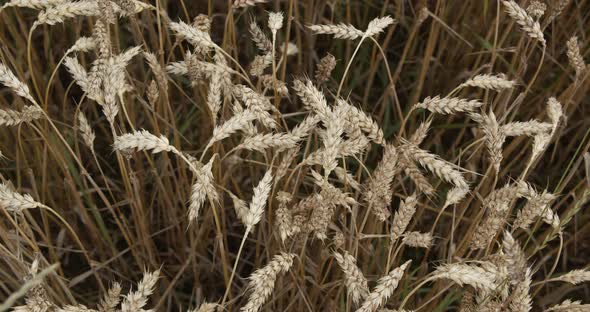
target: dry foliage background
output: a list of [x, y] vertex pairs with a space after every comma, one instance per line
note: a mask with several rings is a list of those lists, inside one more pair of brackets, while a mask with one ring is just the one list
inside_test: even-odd
[[585, 0], [507, 1], [337, 1], [305, 0], [261, 1], [11, 0], [0, 10], [0, 153], [0, 292], [1, 310], [34, 311], [143, 311], [225, 310], [232, 311], [379, 311], [408, 309], [426, 311], [589, 311], [589, 216], [586, 206], [590, 192], [584, 157], [590, 146], [588, 46], [590, 33], [590, 3]]

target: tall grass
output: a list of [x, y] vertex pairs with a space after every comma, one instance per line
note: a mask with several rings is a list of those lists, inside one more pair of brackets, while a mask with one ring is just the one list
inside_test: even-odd
[[296, 1], [10, 0], [0, 8], [0, 180], [0, 311], [542, 311], [589, 311], [586, 283], [590, 278], [586, 248], [589, 242], [590, 148], [588, 109], [589, 72], [587, 63], [590, 10], [589, 1]]

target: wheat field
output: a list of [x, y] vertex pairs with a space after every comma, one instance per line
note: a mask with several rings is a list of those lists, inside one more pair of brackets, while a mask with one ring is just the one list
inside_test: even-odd
[[0, 8], [0, 311], [64, 312], [223, 311], [479, 311], [590, 311], [590, 210], [590, 65], [590, 2], [586, 0], [484, 0], [478, 1], [310, 0], [4, 0]]

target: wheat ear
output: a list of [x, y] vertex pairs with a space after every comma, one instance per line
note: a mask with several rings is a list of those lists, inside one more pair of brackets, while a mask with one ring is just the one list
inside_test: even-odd
[[389, 274], [379, 279], [375, 288], [367, 297], [365, 301], [362, 305], [356, 312], [371, 312], [375, 311], [385, 304], [390, 296], [391, 296], [396, 289], [399, 283], [403, 276], [404, 272], [411, 262], [411, 260], [409, 260], [397, 268], [393, 269]]
[[513, 0], [503, 0], [502, 2], [506, 8], [506, 11], [511, 18], [515, 20], [516, 23], [520, 25], [523, 31], [527, 33], [528, 36], [539, 41], [543, 46], [547, 45], [542, 31], [539, 22], [533, 20], [533, 18], [527, 14], [527, 12], [522, 8]]
[[250, 279], [249, 288], [251, 293], [247, 304], [239, 310], [243, 312], [258, 312], [271, 294], [274, 288], [278, 274], [288, 272], [293, 264], [293, 259], [295, 258], [295, 254], [282, 253], [275, 256], [271, 262], [270, 262], [264, 267], [255, 271], [249, 278]]
[[453, 114], [459, 112], [471, 112], [483, 105], [482, 101], [474, 100], [468, 100], [460, 98], [450, 97], [452, 98], [442, 98], [438, 96], [433, 97], [435, 98], [427, 97], [421, 102], [416, 104], [413, 108], [421, 108], [426, 109], [432, 112], [442, 114]]
[[20, 213], [25, 209], [29, 209], [45, 207], [46, 206], [36, 201], [28, 194], [22, 195], [14, 191], [6, 183], [0, 183], [0, 206], [9, 211]]
[[338, 253], [334, 253], [334, 256], [345, 275], [345, 281], [347, 289], [348, 294], [354, 304], [359, 304], [362, 300], [368, 296], [369, 292], [367, 281], [362, 272], [358, 267], [356, 263], [356, 259], [351, 255], [347, 252], [345, 250], [343, 254]]
[[0, 62], [0, 82], [12, 90], [18, 95], [30, 101], [34, 104], [38, 104], [37, 103], [32, 96], [28, 87], [28, 86], [17, 78], [10, 69]]

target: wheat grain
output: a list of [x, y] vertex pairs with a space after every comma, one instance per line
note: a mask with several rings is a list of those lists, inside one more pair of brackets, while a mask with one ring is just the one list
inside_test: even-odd
[[581, 55], [577, 36], [573, 36], [566, 42], [567, 50], [567, 54], [568, 60], [570, 64], [574, 69], [576, 74], [576, 79], [580, 79], [586, 70], [586, 65], [582, 55]]
[[334, 56], [329, 53], [323, 57], [317, 65], [316, 68], [315, 75], [316, 83], [321, 84], [327, 81], [330, 77], [332, 72], [336, 65], [336, 60]]
[[515, 286], [509, 299], [510, 305], [509, 303], [510, 311], [519, 312], [529, 312], [532, 308], [532, 301], [529, 293], [530, 289], [531, 279], [531, 268], [526, 268], [524, 280], [520, 282]]
[[27, 85], [19, 80], [12, 72], [10, 69], [0, 62], [0, 83], [4, 84], [5, 86], [9, 88], [18, 95], [30, 101], [34, 104], [38, 104], [37, 103], [32, 96], [29, 89]]
[[503, 251], [507, 262], [508, 272], [512, 283], [517, 283], [525, 280], [526, 276], [527, 264], [527, 260], [525, 255], [522, 249], [519, 244], [508, 231], [505, 231], [502, 242]]
[[277, 31], [283, 27], [283, 21], [284, 17], [282, 12], [270, 12], [269, 15], [268, 22], [268, 26], [271, 31], [275, 36]]
[[167, 79], [165, 71], [162, 67], [157, 59], [156, 55], [150, 52], [144, 51], [143, 55], [154, 75], [155, 79], [158, 84], [159, 88], [165, 92], [167, 92]]
[[65, 53], [66, 55], [71, 53], [74, 52], [87, 52], [96, 49], [97, 45], [96, 41], [94, 38], [90, 37], [81, 37], [76, 40], [76, 41]]
[[199, 168], [195, 175], [196, 179], [195, 183], [192, 185], [191, 192], [188, 216], [190, 222], [196, 221], [199, 215], [200, 209], [203, 205], [206, 199], [209, 198], [213, 202], [219, 202], [218, 194], [213, 183], [214, 179], [212, 172], [212, 168], [214, 157], [212, 157], [208, 163], [200, 168]]
[[345, 275], [345, 281], [347, 289], [348, 294], [354, 304], [359, 304], [362, 300], [368, 296], [369, 292], [367, 281], [360, 269], [357, 266], [355, 258], [347, 252], [345, 250], [343, 254], [335, 252], [334, 256]]
[[214, 128], [212, 136], [207, 146], [209, 147], [214, 143], [224, 139], [228, 137], [232, 134], [238, 131], [242, 130], [252, 121], [256, 119], [256, 115], [252, 110], [246, 110], [241, 113], [236, 115], [235, 115], [221, 125]]
[[351, 187], [353, 189], [358, 191], [361, 189], [361, 185], [356, 181], [354, 177], [343, 168], [341, 167], [335, 167], [334, 172], [340, 181], [344, 184]]
[[543, 33], [540, 26], [538, 22], [533, 20], [533, 18], [513, 0], [503, 0], [502, 2], [506, 8], [506, 11], [511, 18], [515, 20], [515, 22], [519, 24], [524, 32], [530, 37], [537, 40], [545, 47], [546, 43]]
[[235, 0], [233, 3], [233, 7], [244, 7], [253, 6], [257, 4], [265, 3], [268, 1], [266, 0]]
[[263, 152], [267, 149], [271, 148], [275, 148], [277, 152], [296, 147], [298, 142], [299, 138], [291, 134], [281, 133], [270, 133], [266, 134], [260, 134], [250, 137], [246, 138], [241, 144], [236, 147], [236, 149], [241, 149], [252, 150], [256, 151]]
[[255, 44], [258, 48], [258, 49], [266, 54], [270, 53], [272, 51], [273, 47], [272, 48], [272, 43], [260, 28], [256, 22], [251, 22], [250, 24], [249, 31]]
[[307, 26], [316, 34], [329, 34], [333, 36], [338, 39], [342, 39], [353, 40], [363, 36], [364, 32], [354, 27], [354, 26], [341, 23], [337, 25], [313, 25]]
[[452, 184], [457, 187], [465, 189], [469, 186], [460, 171], [454, 169], [453, 165], [439, 158], [438, 156], [421, 149], [414, 145], [410, 144], [405, 144], [400, 148], [407, 157], [416, 161], [443, 180]]
[[178, 22], [171, 22], [169, 26], [171, 30], [175, 32], [178, 35], [184, 38], [189, 41], [192, 45], [196, 47], [207, 48], [213, 48], [217, 46], [211, 39], [209, 34], [181, 21]]
[[399, 209], [395, 213], [391, 228], [390, 234], [392, 240], [395, 240], [402, 236], [416, 211], [417, 199], [415, 194], [408, 197], [400, 203]]
[[431, 120], [428, 120], [428, 121], [421, 123], [419, 127], [416, 129], [412, 135], [409, 140], [413, 145], [419, 146], [424, 140], [427, 136], [430, 129], [431, 124]]
[[362, 305], [356, 312], [371, 312], [375, 311], [380, 307], [386, 303], [388, 299], [393, 293], [397, 287], [406, 269], [410, 265], [411, 259], [397, 268], [393, 270], [387, 275], [379, 279], [375, 288], [367, 297], [365, 301]]
[[305, 82], [299, 80], [295, 80], [293, 84], [293, 88], [301, 99], [305, 108], [313, 112], [318, 115], [321, 119], [323, 123], [326, 123], [329, 118], [332, 117], [331, 110], [328, 105], [324, 95], [313, 84], [308, 78]]
[[555, 305], [546, 310], [547, 312], [552, 311], [574, 312], [586, 312], [590, 311], [590, 304], [582, 304], [581, 301], [573, 301], [569, 299], [568, 299], [557, 305]]
[[263, 213], [269, 196], [273, 178], [271, 169], [267, 171], [256, 187], [254, 188], [254, 192], [247, 216], [246, 217], [244, 223], [247, 228], [251, 229], [260, 222]]
[[505, 124], [500, 127], [502, 134], [506, 136], [519, 136], [521, 135], [534, 136], [538, 134], [550, 132], [553, 127], [552, 124], [536, 121], [538, 120], [531, 120], [524, 122], [514, 122]]
[[174, 147], [170, 145], [168, 140], [164, 135], [157, 136], [152, 134], [145, 130], [139, 130], [132, 133], [124, 134], [116, 137], [113, 146], [114, 150], [119, 151], [131, 151], [135, 150], [140, 151], [152, 151], [152, 153], [157, 153], [165, 151], [169, 152], [171, 151], [175, 151]]
[[447, 194], [447, 195], [443, 208], [456, 204], [463, 200], [470, 190], [469, 188], [457, 187], [453, 187]]
[[516, 82], [511, 80], [506, 79], [504, 74], [496, 74], [498, 75], [490, 74], [481, 74], [469, 79], [463, 83], [459, 86], [460, 88], [467, 87], [476, 87], [484, 89], [491, 90], [500, 91], [504, 89], [512, 89], [516, 84]]
[[381, 32], [387, 27], [392, 24], [396, 22], [394, 19], [389, 16], [386, 16], [382, 17], [373, 19], [369, 24], [364, 34], [365, 37], [371, 37]]
[[531, 1], [526, 10], [527, 13], [532, 17], [536, 19], [538, 19], [543, 16], [547, 8], [546, 4], [542, 2], [534, 0], [532, 1]]
[[45, 207], [46, 206], [36, 201], [28, 194], [22, 195], [12, 190], [10, 186], [5, 183], [0, 183], [0, 207], [2, 207], [8, 211], [19, 213], [25, 209], [29, 209]]
[[116, 307], [118, 306], [121, 300], [120, 296], [121, 292], [121, 285], [116, 281], [109, 289], [108, 291], [101, 300], [98, 306], [98, 310], [102, 312], [115, 312]]
[[495, 282], [496, 278], [495, 274], [478, 266], [458, 263], [453, 264], [448, 264], [438, 267], [433, 274], [433, 278], [438, 279], [448, 279], [462, 286], [466, 284], [471, 286], [478, 290], [487, 291], [493, 291], [497, 286]]
[[159, 270], [157, 270], [153, 272], [145, 272], [142, 280], [138, 283], [137, 290], [126, 295], [123, 300], [121, 304], [121, 312], [132, 312], [143, 311], [143, 307], [147, 304], [148, 297], [154, 292], [155, 285], [159, 277]]
[[428, 182], [427, 178], [423, 175], [419, 168], [408, 158], [403, 152], [400, 158], [400, 166], [404, 169], [404, 173], [409, 176], [412, 181], [416, 186], [418, 190], [426, 195], [431, 195], [434, 193], [434, 189], [432, 185]]
[[485, 248], [493, 239], [500, 230], [507, 216], [512, 201], [522, 195], [517, 186], [511, 185], [507, 185], [499, 189], [493, 191], [483, 200], [483, 208], [486, 212], [486, 216], [476, 229], [471, 239], [471, 248]]
[[363, 195], [364, 199], [375, 214], [381, 221], [385, 221], [390, 215], [388, 208], [391, 201], [392, 194], [391, 185], [395, 176], [400, 169], [397, 165], [398, 155], [396, 148], [392, 145], [386, 145], [383, 155], [383, 158], [373, 173], [372, 179], [368, 182]]
[[57, 5], [64, 2], [66, 0], [11, 0], [7, 2], [1, 7], [0, 6], [0, 11], [4, 9], [4, 8], [13, 7], [21, 7], [35, 9], [40, 9], [52, 6]]
[[408, 246], [413, 247], [424, 248], [428, 249], [432, 246], [433, 242], [433, 238], [431, 234], [429, 233], [423, 233], [415, 231], [413, 232], [409, 232], [403, 235], [402, 243]]
[[257, 312], [266, 301], [271, 294], [274, 288], [278, 274], [288, 272], [291, 267], [292, 267], [295, 254], [282, 253], [274, 256], [273, 260], [264, 267], [255, 271], [250, 277], [249, 289], [251, 293], [247, 304], [239, 310], [243, 312]]
[[25, 107], [20, 111], [8, 109], [0, 109], [0, 126], [2, 125], [11, 126], [18, 125], [22, 123], [28, 123], [34, 120], [43, 118], [44, 114], [43, 110], [37, 106], [30, 105]]
[[93, 144], [94, 141], [96, 136], [83, 112], [80, 111], [78, 114], [78, 123], [80, 132], [83, 140], [87, 147], [91, 149], [92, 150], [94, 149]]
[[436, 96], [433, 98], [427, 97], [421, 102], [416, 104], [413, 108], [423, 108], [435, 113], [446, 114], [453, 114], [459, 112], [471, 112], [483, 105], [483, 103], [477, 100], [469, 100], [458, 98], [450, 97], [452, 98], [440, 98], [440, 96]]
[[490, 112], [489, 114], [482, 114], [481, 128], [485, 136], [485, 142], [487, 150], [489, 154], [490, 162], [494, 169], [496, 174], [498, 174], [503, 157], [502, 152], [502, 146], [506, 139], [506, 135], [501, 129], [494, 113]]

